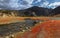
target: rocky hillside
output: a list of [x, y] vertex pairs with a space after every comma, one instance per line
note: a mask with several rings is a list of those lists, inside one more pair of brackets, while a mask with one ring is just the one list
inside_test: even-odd
[[30, 16], [28, 17], [33, 16], [56, 16], [54, 15], [58, 16], [59, 13], [60, 15], [60, 6], [56, 7], [58, 8], [53, 9], [49, 8], [51, 9], [41, 7], [35, 6], [29, 8], [28, 9], [20, 10], [0, 10], [0, 16], [5, 16], [3, 15], [7, 16], [5, 15], [10, 16]]

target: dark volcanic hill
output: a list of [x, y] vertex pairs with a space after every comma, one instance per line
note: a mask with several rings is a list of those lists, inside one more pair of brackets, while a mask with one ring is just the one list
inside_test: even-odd
[[60, 16], [60, 6], [57, 7], [50, 12], [50, 15], [53, 16]]
[[50, 11], [53, 9], [51, 9], [45, 8], [36, 6], [32, 6], [34, 7], [31, 7], [27, 9], [19, 11], [20, 13], [21, 11], [21, 14], [24, 14], [20, 16], [48, 16]]
[[14, 16], [14, 15], [19, 16], [30, 16], [28, 17], [32, 16], [30, 17], [37, 16], [60, 16], [60, 6], [56, 7], [58, 8], [52, 9], [45, 8], [43, 7], [34, 6], [27, 9], [21, 10], [0, 10], [0, 16], [2, 16], [4, 14], [10, 15], [8, 14], [12, 15], [11, 14]]

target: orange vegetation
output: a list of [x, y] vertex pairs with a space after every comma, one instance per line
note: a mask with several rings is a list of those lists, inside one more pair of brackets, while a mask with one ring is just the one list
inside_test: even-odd
[[[45, 22], [41, 24], [39, 24], [32, 28], [31, 31], [26, 31], [22, 36], [18, 35], [18, 38], [60, 38], [60, 20], [52, 20]], [[16, 36], [16, 38], [17, 38], [17, 37]]]

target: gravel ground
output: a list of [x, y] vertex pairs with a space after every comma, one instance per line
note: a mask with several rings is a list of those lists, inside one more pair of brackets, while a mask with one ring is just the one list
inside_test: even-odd
[[[34, 26], [36, 23], [36, 21], [34, 20], [27, 20], [24, 22], [19, 22], [7, 24], [0, 24], [0, 36], [6, 36], [12, 34], [19, 32], [24, 32], [22, 31], [27, 30]], [[37, 20], [37, 22], [38, 22], [38, 21]]]

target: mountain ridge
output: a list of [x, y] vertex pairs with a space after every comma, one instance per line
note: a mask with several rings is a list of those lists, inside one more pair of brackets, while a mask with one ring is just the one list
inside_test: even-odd
[[5, 10], [0, 10], [0, 13], [4, 13], [11, 14], [12, 13], [17, 15], [15, 16], [24, 16], [22, 17], [26, 16], [30, 17], [37, 16], [54, 16], [60, 14], [59, 11], [60, 13], [59, 9], [60, 11], [60, 6], [56, 7], [58, 8], [52, 9], [46, 8], [35, 6], [29, 8], [28, 9], [20, 10], [7, 10], [3, 11]]

